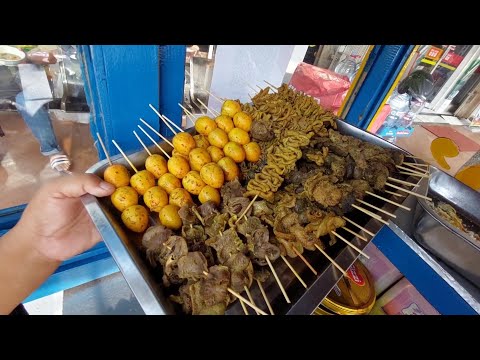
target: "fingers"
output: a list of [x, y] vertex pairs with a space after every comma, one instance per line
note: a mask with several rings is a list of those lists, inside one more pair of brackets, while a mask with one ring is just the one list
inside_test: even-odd
[[57, 198], [77, 198], [88, 193], [97, 197], [102, 197], [111, 195], [116, 190], [114, 186], [104, 181], [97, 176], [92, 174], [74, 174], [76, 175], [62, 177], [58, 178], [47, 186], [47, 191], [51, 191], [51, 196]]

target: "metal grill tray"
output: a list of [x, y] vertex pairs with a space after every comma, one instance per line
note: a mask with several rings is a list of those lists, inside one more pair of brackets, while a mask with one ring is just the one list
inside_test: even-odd
[[[168, 290], [161, 285], [161, 268], [152, 269], [139, 249], [142, 235], [127, 231], [122, 225], [119, 212], [113, 207], [108, 199], [98, 199], [91, 196], [84, 199], [85, 206], [132, 291], [146, 314], [168, 315], [182, 314], [181, 309], [168, 300]], [[291, 301], [289, 305], [285, 300], [272, 275], [263, 285], [274, 310], [275, 314], [311, 314], [342, 276], [341, 272], [332, 265], [320, 252], [305, 251], [304, 255], [319, 274], [315, 276], [299, 258], [288, 259], [309, 287], [305, 289], [280, 258], [273, 265]], [[387, 148], [398, 150], [408, 154], [404, 150], [376, 136], [353, 126], [341, 120], [337, 120], [338, 130], [342, 133]], [[344, 270], [348, 269], [354, 263], [359, 255], [340, 240], [334, 245], [326, 250]], [[382, 227], [381, 223], [356, 210], [348, 213], [348, 217], [373, 233], [377, 233]], [[146, 152], [142, 150], [128, 155], [135, 166], [142, 169], [147, 156]], [[256, 304], [267, 312], [268, 311], [258, 286], [254, 283], [250, 290]], [[373, 197], [368, 197], [368, 201], [378, 207], [394, 213], [400, 210], [395, 206]], [[102, 160], [86, 171], [101, 176], [108, 165], [107, 160]], [[362, 250], [367, 243], [346, 232], [342, 232], [343, 236]], [[228, 308], [227, 314], [244, 314], [238, 301]], [[112, 157], [112, 161], [128, 166], [121, 155]], [[385, 197], [400, 203], [405, 201], [388, 194], [384, 194]], [[163, 142], [159, 144], [167, 151], [172, 150], [169, 145]], [[151, 223], [158, 223], [158, 218], [151, 217]], [[151, 147], [152, 153], [159, 151], [155, 147]], [[407, 178], [412, 182], [418, 182], [413, 178]], [[353, 231], [359, 230], [349, 225]], [[248, 309], [252, 315], [254, 310]], [[380, 213], [376, 212], [385, 219]]]
[[[439, 216], [423, 199], [418, 199], [414, 220], [414, 236], [418, 243], [474, 284], [480, 288], [480, 242], [474, 240]], [[431, 177], [429, 181], [429, 196], [449, 204], [454, 207], [461, 218], [465, 219], [476, 226], [476, 232], [480, 227], [480, 194], [444, 172], [432, 168]]]

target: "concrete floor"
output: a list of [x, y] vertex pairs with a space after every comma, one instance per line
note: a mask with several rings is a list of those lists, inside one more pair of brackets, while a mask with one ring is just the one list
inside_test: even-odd
[[[39, 150], [39, 145], [30, 130], [25, 124], [21, 116], [14, 112], [0, 113], [0, 124], [5, 134], [0, 140], [0, 209], [27, 203], [42, 183], [60, 175], [57, 171], [50, 169], [49, 159], [41, 154]], [[71, 172], [83, 172], [98, 161], [98, 155], [94, 145], [88, 124], [60, 120], [55, 114], [52, 118], [52, 122], [59, 144], [69, 156], [72, 162]]]

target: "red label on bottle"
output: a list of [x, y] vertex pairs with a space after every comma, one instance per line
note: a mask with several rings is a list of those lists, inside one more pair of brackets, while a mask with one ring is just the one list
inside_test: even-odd
[[359, 286], [363, 286], [365, 285], [365, 281], [363, 277], [359, 274], [357, 269], [355, 265], [352, 265], [348, 270], [347, 272], [349, 276], [349, 278], [353, 281]]

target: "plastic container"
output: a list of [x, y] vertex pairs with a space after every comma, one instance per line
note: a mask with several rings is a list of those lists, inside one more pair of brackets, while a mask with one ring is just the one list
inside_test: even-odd
[[428, 302], [406, 278], [403, 278], [396, 284], [378, 299], [369, 315], [440, 315], [436, 309]]
[[371, 258], [369, 259], [360, 256], [360, 260], [367, 269], [370, 274], [375, 290], [376, 295], [378, 296], [402, 278], [403, 276], [400, 272], [376, 246], [371, 242], [363, 251]]

